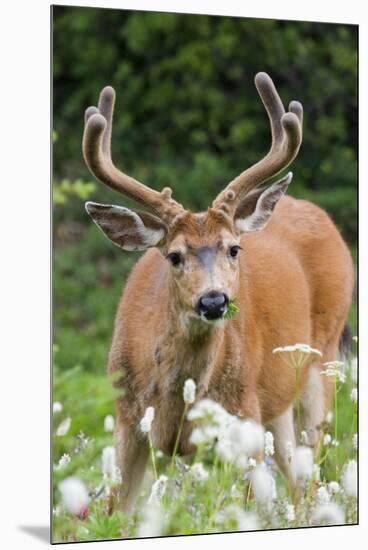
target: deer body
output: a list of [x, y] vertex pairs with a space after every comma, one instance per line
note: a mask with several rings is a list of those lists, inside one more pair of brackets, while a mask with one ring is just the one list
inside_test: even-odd
[[[347, 316], [352, 292], [353, 274], [349, 251], [328, 216], [317, 207], [309, 203], [285, 197], [279, 203], [269, 224], [262, 232], [243, 236], [240, 242], [244, 251], [240, 259], [238, 303], [241, 311], [230, 321], [223, 321], [218, 325], [201, 326], [196, 320], [186, 323], [181, 309], [175, 306], [175, 296], [170, 286], [170, 269], [162, 255], [155, 249], [148, 251], [136, 265], [126, 286], [118, 311], [108, 368], [110, 373], [122, 370], [126, 372], [127, 383], [121, 380], [123, 386], [132, 385], [127, 394], [117, 405], [119, 417], [132, 426], [138, 426], [146, 408], [151, 405], [155, 407], [156, 415], [153, 437], [157, 447], [168, 453], [172, 452], [179, 422], [183, 409], [182, 389], [186, 378], [193, 378], [197, 384], [199, 397], [210, 397], [221, 404], [232, 414], [253, 418], [264, 425], [284, 412], [295, 398], [295, 372], [273, 355], [272, 349], [290, 342], [309, 342], [323, 352], [334, 339], [333, 349], [323, 356], [326, 361], [336, 358], [339, 339]], [[334, 286], [330, 280], [331, 267], [337, 262], [341, 266], [337, 282], [334, 271]], [[182, 452], [192, 450], [184, 435]], [[285, 227], [283, 214], [287, 215], [292, 231]], [[300, 384], [304, 387], [308, 370], [306, 367]], [[313, 219], [303, 216], [306, 210], [314, 214]]]
[[[99, 179], [149, 207], [155, 214], [87, 202], [87, 211], [108, 237], [119, 246], [128, 250], [149, 248], [133, 269], [119, 306], [107, 368], [116, 386], [125, 390], [116, 402], [116, 446], [118, 462], [123, 478], [119, 496], [120, 506], [124, 511], [130, 510], [144, 472], [148, 454], [147, 438], [139, 431], [139, 423], [147, 407], [155, 407], [155, 417], [151, 434], [154, 445], [168, 454], [172, 453], [184, 408], [183, 385], [191, 377], [197, 384], [196, 401], [206, 396], [220, 403], [230, 414], [252, 419], [274, 431], [277, 463], [291, 483], [295, 481], [286, 456], [286, 443], [296, 444], [292, 407], [296, 396], [296, 379], [294, 370], [271, 352], [274, 348], [300, 342], [309, 344], [321, 351], [325, 362], [336, 360], [340, 338], [349, 311], [354, 281], [352, 261], [347, 247], [327, 214], [310, 203], [284, 196], [292, 175], [266, 187], [258, 186], [290, 163], [298, 151], [301, 140], [302, 107], [293, 101], [287, 114], [268, 75], [259, 73], [256, 84], [270, 118], [273, 141], [269, 154], [230, 183], [205, 213], [193, 214], [174, 201], [168, 189], [158, 193], [118, 171], [112, 164], [109, 146], [114, 95], [110, 87], [101, 93], [99, 108], [87, 109], [84, 142], [84, 156], [89, 167]], [[320, 376], [320, 364], [311, 360], [302, 368], [300, 384], [303, 427], [309, 432], [311, 446], [318, 442], [318, 428], [330, 405], [331, 388], [327, 378]], [[190, 440], [191, 425], [185, 420], [178, 449], [183, 455], [195, 450]], [[223, 319], [229, 303], [235, 300], [240, 312], [231, 320]]]

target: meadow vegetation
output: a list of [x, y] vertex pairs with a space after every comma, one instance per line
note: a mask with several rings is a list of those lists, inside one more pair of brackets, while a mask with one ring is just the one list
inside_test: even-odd
[[[332, 409], [321, 427], [321, 446], [314, 459], [306, 431], [302, 432], [295, 453], [290, 449], [290, 462], [297, 476], [300, 494], [296, 496], [279, 472], [274, 461], [273, 435], [252, 422], [240, 420], [230, 415], [219, 405], [207, 399], [195, 403], [195, 383], [189, 379], [183, 389], [183, 399], [186, 404], [185, 414], [193, 423], [192, 440], [197, 446], [196, 454], [184, 459], [177, 456], [165, 457], [159, 449], [152, 448], [151, 462], [134, 514], [130, 516], [111, 510], [110, 494], [124, 478], [116, 467], [113, 436], [114, 422], [112, 403], [113, 393], [105, 377], [82, 373], [78, 368], [60, 373], [57, 366], [58, 351], [55, 350], [56, 375], [54, 395], [55, 399], [53, 416], [54, 428], [53, 476], [54, 490], [53, 521], [53, 542], [221, 532], [347, 524], [357, 523], [357, 367], [355, 358], [345, 364], [336, 363], [327, 365], [323, 376], [330, 376], [336, 385], [336, 398]], [[154, 409], [150, 406], [141, 422], [140, 429], [148, 438], [154, 418]], [[259, 452], [264, 452], [265, 461], [259, 465], [255, 459]], [[295, 368], [295, 362], [290, 360], [290, 368]]]

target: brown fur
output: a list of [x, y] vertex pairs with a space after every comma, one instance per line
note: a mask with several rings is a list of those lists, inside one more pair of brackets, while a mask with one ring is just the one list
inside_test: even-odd
[[[153, 406], [156, 412], [152, 434], [154, 445], [167, 453], [172, 451], [184, 405], [182, 395], [183, 386], [186, 378], [193, 378], [198, 385], [197, 399], [207, 396], [222, 404], [229, 412], [267, 424], [284, 412], [295, 399], [295, 372], [271, 353], [274, 348], [299, 342], [308, 343], [324, 352], [323, 361], [333, 360], [337, 357], [338, 342], [350, 307], [353, 285], [353, 268], [349, 251], [327, 214], [308, 202], [286, 197], [279, 202], [267, 227], [258, 233], [242, 235], [240, 242], [243, 249], [239, 254], [239, 266], [232, 284], [231, 297], [236, 299], [240, 311], [234, 319], [208, 325], [197, 319], [187, 326], [182, 321], [183, 310], [178, 288], [169, 263], [157, 249], [150, 249], [138, 262], [131, 273], [118, 309], [108, 368], [109, 374], [120, 373], [118, 384], [126, 389], [125, 395], [117, 401], [117, 436], [125, 431], [142, 446], [146, 445], [138, 426], [147, 406]], [[210, 245], [230, 233], [229, 227], [209, 210], [208, 214], [188, 215], [186, 220], [168, 237], [164, 252], [182, 240], [193, 246]], [[187, 453], [193, 450], [188, 440], [190, 428], [187, 422], [180, 443], [180, 452]], [[124, 510], [129, 507], [123, 480], [121, 500]], [[128, 475], [126, 461], [119, 452], [120, 464], [124, 475]], [[326, 384], [325, 412], [329, 406], [329, 390]], [[304, 388], [308, 365], [303, 370], [301, 383]]]

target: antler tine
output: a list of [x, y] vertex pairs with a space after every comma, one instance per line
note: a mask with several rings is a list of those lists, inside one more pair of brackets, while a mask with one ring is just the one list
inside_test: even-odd
[[117, 191], [153, 210], [164, 222], [170, 225], [175, 216], [184, 211], [183, 207], [171, 198], [171, 188], [164, 188], [161, 193], [154, 190], [117, 169], [113, 163], [111, 156], [111, 142], [112, 122], [115, 99], [115, 92], [112, 87], [108, 86], [101, 91], [98, 107], [89, 107], [85, 113], [85, 125], [82, 148], [85, 161], [92, 174], [103, 183]]
[[286, 114], [282, 102], [270, 77], [265, 72], [256, 74], [255, 81], [256, 87], [264, 105], [270, 121], [272, 140], [271, 148], [266, 156], [260, 161], [246, 170], [233, 180], [227, 186], [218, 196], [213, 203], [213, 208], [222, 210], [228, 214], [233, 214], [240, 200], [252, 189], [276, 175], [290, 164], [297, 154], [302, 140], [302, 129], [303, 109], [301, 104], [296, 101], [292, 101], [289, 106], [289, 110]]
[[99, 112], [103, 115], [106, 120], [107, 124], [106, 129], [103, 135], [102, 145], [102, 149], [105, 154], [111, 159], [111, 144], [112, 122], [115, 100], [115, 90], [111, 86], [107, 86], [101, 91], [99, 99], [98, 108]]
[[282, 142], [283, 136], [283, 130], [281, 120], [285, 112], [284, 106], [270, 77], [265, 73], [260, 72], [255, 76], [255, 85], [264, 105], [270, 121], [272, 137], [272, 144], [271, 149], [275, 148]]

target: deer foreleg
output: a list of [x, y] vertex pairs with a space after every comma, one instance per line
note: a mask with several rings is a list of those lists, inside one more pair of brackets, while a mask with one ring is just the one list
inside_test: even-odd
[[118, 426], [115, 433], [116, 439], [116, 461], [121, 473], [122, 479], [121, 485], [115, 493], [114, 498], [114, 507], [116, 507], [126, 514], [130, 514], [134, 507], [138, 493], [140, 487], [144, 476], [149, 450], [148, 444], [146, 440], [140, 438], [135, 428], [125, 426]]

